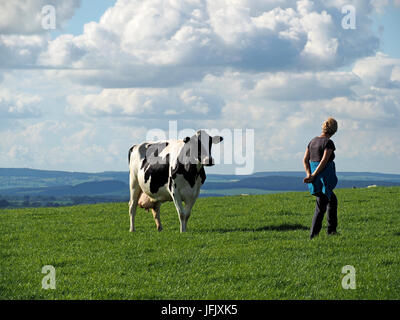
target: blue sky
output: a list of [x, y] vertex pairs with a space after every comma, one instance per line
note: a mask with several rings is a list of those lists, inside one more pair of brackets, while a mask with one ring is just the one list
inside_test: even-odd
[[383, 26], [383, 31], [382, 33], [380, 50], [394, 58], [400, 58], [400, 41], [395, 40], [399, 38], [400, 22], [400, 6], [398, 7], [393, 7], [389, 10], [385, 10], [384, 14], [379, 14], [377, 13], [373, 15], [374, 22], [374, 26], [375, 30], [379, 33], [379, 26]]
[[66, 21], [65, 25], [62, 30], [57, 30], [51, 33], [53, 38], [54, 38], [63, 33], [69, 34], [78, 35], [82, 33], [84, 24], [93, 21], [98, 21], [106, 10], [107, 8], [111, 7], [115, 4], [116, 0], [95, 0], [97, 1], [89, 0], [82, 0], [80, 7], [76, 11], [74, 15], [70, 20]]
[[[250, 129], [254, 132], [254, 171], [303, 170], [301, 160], [308, 141], [319, 133], [322, 121], [331, 115], [339, 120], [339, 131], [333, 138], [337, 147], [337, 166], [339, 171], [367, 171], [400, 173], [399, 125], [400, 115], [400, 47], [398, 36], [400, 13], [399, 0], [346, 1], [356, 8], [357, 30], [341, 29], [342, 16], [340, 2], [299, 0], [251, 1], [210, 1], [149, 0], [143, 1], [20, 0], [0, 9], [0, 167], [17, 167], [77, 171], [107, 171], [127, 170], [126, 153], [130, 146], [144, 140], [153, 129], [168, 130], [170, 121], [177, 121], [178, 130], [215, 129], [232, 136], [234, 131]], [[58, 29], [53, 31], [42, 30], [39, 13], [44, 4], [55, 5]], [[216, 173], [232, 172], [243, 164], [219, 164], [208, 171]], [[222, 157], [235, 154], [240, 141], [228, 141]]]

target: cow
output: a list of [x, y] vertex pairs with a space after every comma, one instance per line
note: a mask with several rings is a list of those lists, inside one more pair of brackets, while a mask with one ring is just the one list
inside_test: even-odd
[[215, 164], [211, 154], [211, 145], [219, 143], [224, 139], [220, 136], [209, 136], [205, 130], [199, 130], [191, 137], [187, 137], [181, 140], [171, 140], [152, 142], [144, 142], [130, 148], [128, 156], [130, 176], [130, 198], [129, 202], [130, 232], [135, 231], [135, 218], [137, 205], [148, 210], [151, 209], [158, 231], [163, 230], [160, 218], [160, 209], [162, 202], [173, 201], [180, 220], [180, 233], [185, 232], [187, 228], [187, 223], [196, 200], [200, 192], [200, 187], [204, 184], [206, 177], [204, 166], [211, 166]]

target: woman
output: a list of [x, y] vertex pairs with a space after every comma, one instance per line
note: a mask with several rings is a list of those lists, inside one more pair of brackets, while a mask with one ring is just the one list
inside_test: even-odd
[[318, 235], [322, 227], [322, 223], [325, 212], [327, 211], [328, 235], [336, 234], [337, 222], [337, 199], [333, 191], [337, 184], [337, 179], [335, 165], [334, 161], [335, 157], [335, 146], [333, 142], [330, 138], [336, 133], [338, 127], [336, 119], [329, 118], [322, 124], [322, 134], [311, 140], [306, 149], [303, 161], [304, 166], [307, 176], [304, 180], [304, 183], [308, 183], [309, 190], [312, 195], [316, 196], [316, 206], [311, 228], [310, 235], [311, 239]]

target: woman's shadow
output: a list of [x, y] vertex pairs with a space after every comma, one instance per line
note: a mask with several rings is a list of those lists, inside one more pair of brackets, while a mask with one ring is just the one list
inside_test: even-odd
[[277, 231], [281, 232], [299, 230], [309, 230], [309, 228], [300, 224], [295, 223], [297, 224], [284, 223], [284, 224], [277, 225], [273, 225], [265, 226], [257, 228], [238, 228], [228, 229], [220, 228], [207, 230], [206, 232], [216, 232], [220, 233], [235, 232], [252, 232], [273, 231]]

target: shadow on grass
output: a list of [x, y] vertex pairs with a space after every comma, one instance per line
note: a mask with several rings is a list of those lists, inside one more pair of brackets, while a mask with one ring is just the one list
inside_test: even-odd
[[284, 223], [286, 224], [277, 225], [273, 225], [256, 228], [241, 228], [225, 229], [221, 228], [215, 229], [205, 230], [202, 232], [215, 232], [219, 233], [238, 232], [252, 232], [273, 231], [277, 231], [281, 232], [299, 230], [309, 230], [309, 228], [300, 224], [290, 224]]
[[393, 234], [396, 236], [400, 236], [400, 232], [397, 232]]

